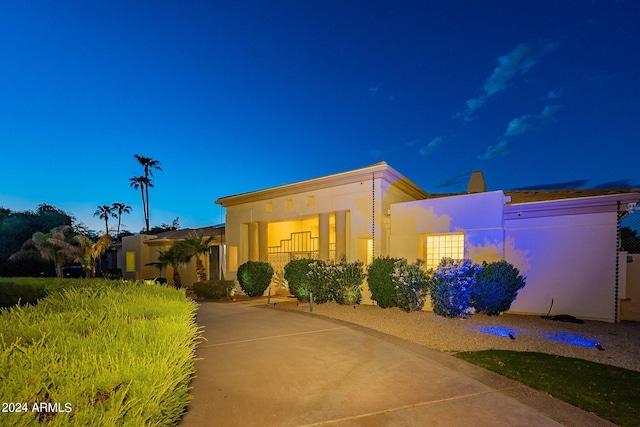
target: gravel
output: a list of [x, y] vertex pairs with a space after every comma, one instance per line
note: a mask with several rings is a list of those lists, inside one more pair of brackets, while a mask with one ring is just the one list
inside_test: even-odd
[[[331, 302], [312, 305], [314, 314], [345, 321], [366, 327], [444, 352], [451, 353], [492, 349], [539, 352], [583, 359], [633, 370], [640, 371], [640, 324], [636, 322], [624, 322], [616, 324], [596, 321], [586, 321], [582, 324], [570, 323], [543, 319], [539, 316], [504, 314], [497, 316], [489, 316], [478, 314], [466, 319], [448, 319], [427, 311], [406, 313], [397, 308], [384, 309], [371, 305], [344, 306]], [[277, 303], [276, 308], [309, 312], [309, 304], [293, 300]]]

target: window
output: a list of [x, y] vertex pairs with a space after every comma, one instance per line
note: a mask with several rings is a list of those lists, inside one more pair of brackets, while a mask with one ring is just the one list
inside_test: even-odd
[[136, 271], [136, 252], [134, 251], [129, 251], [127, 252], [126, 253], [126, 271], [131, 272]]
[[460, 259], [464, 258], [464, 233], [455, 233], [451, 234], [429, 235], [425, 236], [425, 255], [426, 267], [427, 269], [436, 268], [442, 258], [446, 257], [456, 259]]
[[267, 202], [269, 203], [266, 203], [265, 207], [265, 211], [268, 212], [272, 212], [273, 210], [273, 203], [271, 202]]

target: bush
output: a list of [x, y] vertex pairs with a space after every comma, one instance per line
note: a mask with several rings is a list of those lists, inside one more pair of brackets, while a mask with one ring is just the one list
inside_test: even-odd
[[359, 304], [362, 299], [361, 286], [366, 275], [363, 270], [363, 262], [359, 261], [348, 263], [344, 257], [340, 262], [332, 265], [334, 273], [333, 275], [332, 292], [334, 300], [339, 304]]
[[398, 258], [384, 257], [374, 258], [372, 263], [367, 268], [367, 280], [369, 288], [371, 292], [371, 298], [382, 308], [392, 307], [397, 306], [397, 299], [395, 287], [392, 277], [395, 267], [395, 263], [401, 260]]
[[475, 264], [469, 259], [465, 259], [457, 261], [450, 258], [443, 258], [430, 281], [429, 285], [433, 310], [437, 314], [446, 317], [467, 317], [472, 306], [472, 294], [475, 289], [477, 279], [477, 275], [481, 272], [482, 267]]
[[288, 284], [289, 292], [301, 301], [309, 301], [310, 278], [309, 280], [310, 263], [315, 261], [311, 259], [297, 259], [289, 262], [284, 268], [284, 278]]
[[270, 283], [274, 273], [273, 267], [268, 262], [254, 261], [249, 261], [239, 266], [237, 273], [237, 278], [242, 289], [249, 297], [259, 296], [263, 295]]
[[[29, 426], [45, 425], [56, 426], [173, 426], [179, 423], [189, 400], [189, 387], [194, 371], [194, 352], [200, 333], [194, 319], [197, 305], [185, 297], [184, 291], [153, 285], [95, 279], [59, 279], [65, 282], [31, 279], [44, 284], [49, 291], [48, 297], [35, 306], [15, 307], [10, 310], [0, 310], [0, 330], [3, 336], [0, 342], [0, 371], [2, 375], [1, 402], [28, 401], [28, 411], [2, 415], [2, 425]], [[61, 410], [34, 411], [32, 405], [39, 402], [59, 402]]]
[[46, 297], [47, 292], [42, 281], [33, 281], [36, 283], [17, 283], [6, 281], [2, 281], [0, 284], [0, 308], [7, 308], [18, 304], [22, 305], [29, 304], [35, 304], [42, 298]]
[[331, 261], [326, 262], [321, 260], [315, 260], [309, 264], [310, 270], [308, 274], [309, 280], [310, 290], [313, 294], [313, 301], [320, 304], [333, 300], [340, 304], [356, 304], [360, 303], [362, 299], [361, 286], [365, 276], [363, 269], [363, 263], [359, 261], [348, 263], [345, 257], [338, 264]]
[[507, 261], [502, 260], [490, 263], [483, 262], [482, 271], [478, 274], [476, 285], [471, 295], [472, 303], [473, 308], [478, 312], [484, 313], [488, 315], [497, 315], [510, 309], [512, 303], [517, 296], [518, 291], [525, 286], [525, 278], [519, 274], [519, 270]]
[[333, 299], [333, 272], [331, 268], [329, 268], [329, 264], [321, 260], [315, 260], [309, 264], [310, 270], [308, 274], [309, 280], [309, 289], [313, 294], [313, 301], [319, 304], [325, 303]]
[[211, 299], [220, 299], [234, 294], [235, 289], [235, 285], [234, 281], [228, 280], [209, 280], [205, 281], [197, 282], [193, 284], [193, 290], [198, 298]]
[[397, 306], [405, 311], [421, 311], [428, 291], [426, 287], [427, 276], [421, 268], [423, 261], [419, 260], [412, 264], [408, 264], [406, 259], [401, 259], [394, 263], [394, 269], [391, 277], [394, 288]]

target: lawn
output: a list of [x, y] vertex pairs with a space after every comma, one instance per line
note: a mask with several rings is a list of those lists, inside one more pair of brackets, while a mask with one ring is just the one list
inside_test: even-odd
[[504, 350], [488, 350], [482, 351], [457, 353], [456, 357], [515, 380], [530, 387], [547, 393], [559, 399], [623, 426], [640, 426], [640, 372], [574, 358], [531, 352], [520, 352]]

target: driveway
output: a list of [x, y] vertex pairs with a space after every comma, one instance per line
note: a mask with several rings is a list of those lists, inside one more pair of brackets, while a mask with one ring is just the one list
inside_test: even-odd
[[574, 425], [579, 426], [613, 425], [593, 415], [495, 374], [491, 373], [448, 355], [393, 337], [355, 325], [322, 318], [306, 313], [277, 310], [260, 300], [230, 303], [200, 303], [196, 322], [203, 327], [205, 340], [197, 347], [196, 376], [192, 383], [192, 400], [180, 425], [184, 427], [217, 426], [429, 426], [433, 425], [540, 426]]

